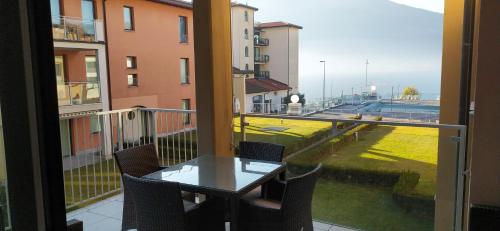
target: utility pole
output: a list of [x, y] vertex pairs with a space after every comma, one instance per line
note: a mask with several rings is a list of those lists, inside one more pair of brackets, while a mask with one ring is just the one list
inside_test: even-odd
[[366, 63], [365, 76], [365, 86], [367, 90], [368, 88], [368, 65], [370, 64], [368, 59], [367, 61], [366, 59]]
[[323, 60], [319, 62], [323, 63], [324, 68], [323, 89], [323, 100], [322, 104], [324, 110], [325, 108], [325, 86], [326, 82], [325, 84], [326, 80], [326, 62], [327, 61]]
[[392, 86], [391, 101], [391, 111], [392, 113], [392, 109], [394, 94], [394, 86]]
[[354, 87], [352, 87], [352, 105], [354, 105]]

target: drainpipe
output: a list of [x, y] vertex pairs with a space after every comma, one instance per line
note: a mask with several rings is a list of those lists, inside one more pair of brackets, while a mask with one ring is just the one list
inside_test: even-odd
[[105, 38], [105, 44], [106, 56], [107, 72], [108, 90], [107, 88], [108, 94], [108, 101], [110, 110], [112, 110], [113, 109], [112, 102], [111, 81], [110, 68], [111, 68], [109, 60], [109, 53], [108, 44], [109, 46], [108, 39], [107, 21], [106, 4], [106, 0], [104, 0], [102, 1], [103, 13], [103, 19]]

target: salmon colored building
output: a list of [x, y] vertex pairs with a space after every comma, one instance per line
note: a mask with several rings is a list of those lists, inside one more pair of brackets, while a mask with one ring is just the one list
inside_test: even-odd
[[[105, 143], [117, 140], [116, 128], [117, 118], [106, 120], [101, 116], [94, 116], [97, 112], [137, 107], [179, 109], [195, 109], [195, 78], [192, 5], [181, 1], [165, 0], [51, 0], [52, 24], [55, 52], [56, 73], [60, 118], [62, 154], [67, 157], [83, 154], [93, 155]], [[124, 120], [123, 126], [132, 126], [139, 121], [151, 119], [141, 113], [130, 120]], [[195, 126], [196, 120], [183, 116], [180, 120]], [[147, 136], [149, 131], [140, 131], [138, 136]], [[106, 149], [116, 148], [113, 144]], [[108, 136], [108, 142], [101, 139]], [[172, 130], [159, 133], [176, 132]]]
[[145, 1], [129, 0], [115, 0], [113, 1], [105, 1], [106, 13], [107, 39], [109, 63], [111, 103], [113, 109], [121, 109], [135, 107], [182, 109], [194, 109], [195, 103], [195, 92], [193, 23], [191, 4], [168, 0]]

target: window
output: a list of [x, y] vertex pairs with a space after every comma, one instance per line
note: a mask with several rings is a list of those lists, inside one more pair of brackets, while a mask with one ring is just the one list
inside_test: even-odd
[[244, 37], [247, 41], [249, 36], [248, 33], [248, 29], [245, 29], [244, 32]]
[[101, 127], [100, 123], [99, 118], [98, 116], [91, 116], [90, 119], [90, 132], [93, 133], [97, 133], [101, 132]]
[[[184, 110], [190, 110], [190, 99], [182, 99], [181, 102], [181, 109]], [[184, 124], [190, 124], [190, 113], [186, 112], [184, 113], [183, 114], [183, 120]]]
[[183, 43], [187, 43], [188, 41], [188, 36], [187, 21], [187, 17], [183, 16], [179, 16], [179, 30], [180, 42]]
[[248, 55], [249, 51], [249, 50], [247, 46], [245, 48], [245, 57], [249, 57], [249, 53]]
[[128, 74], [127, 77], [128, 82], [128, 86], [138, 86], [138, 83], [137, 74]]
[[134, 29], [134, 16], [133, 9], [132, 7], [124, 6], [123, 10], [124, 22], [124, 26], [125, 30], [129, 31], [133, 31]]
[[249, 65], [247, 64], [245, 64], [245, 70], [248, 71], [249, 69]]
[[188, 84], [189, 82], [189, 59], [185, 58], [181, 58], [180, 61], [180, 74], [181, 84]]
[[52, 24], [56, 25], [60, 25], [61, 23], [61, 15], [60, 0], [50, 0], [51, 13], [52, 19]]
[[95, 17], [94, 1], [92, 0], [82, 0], [81, 4], [82, 14], [82, 26], [83, 30], [86, 35], [95, 35], [94, 21]]
[[137, 60], [135, 56], [127, 56], [126, 61], [127, 70], [128, 69], [136, 69], [137, 67]]
[[248, 22], [248, 12], [246, 11], [245, 10], [244, 15], [245, 22]]
[[96, 83], [99, 81], [97, 69], [97, 60], [96, 56], [87, 56], [85, 57], [86, 69], [86, 74], [87, 82]]

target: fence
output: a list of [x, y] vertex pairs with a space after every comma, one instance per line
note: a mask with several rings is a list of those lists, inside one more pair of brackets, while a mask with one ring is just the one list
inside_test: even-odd
[[[382, 121], [357, 120], [349, 119], [335, 119], [310, 117], [303, 117], [272, 115], [252, 114], [242, 114], [240, 117], [240, 140], [247, 140], [247, 132], [252, 132], [252, 141], [261, 141], [253, 139], [258, 139], [257, 134], [265, 132], [264, 136], [266, 140], [275, 140], [269, 136], [284, 136], [287, 134], [294, 136], [301, 135], [296, 132], [308, 127], [310, 125], [304, 124], [300, 128], [293, 130], [298, 124], [294, 123], [290, 127], [286, 127], [287, 121], [310, 121], [331, 123], [331, 138], [337, 138], [347, 134], [345, 130], [341, 130], [337, 127], [340, 123], [345, 124], [368, 125], [380, 125], [386, 127], [395, 127], [428, 128], [438, 129], [438, 135], [441, 130], [456, 131], [456, 136], [451, 136], [449, 140], [452, 145], [456, 145], [456, 153], [449, 153], [455, 156], [457, 163], [437, 162], [437, 156], [432, 157], [436, 159], [436, 165], [448, 165], [447, 169], [457, 169], [453, 174], [455, 179], [450, 179], [453, 185], [455, 194], [455, 203], [454, 214], [449, 214], [455, 218], [455, 230], [461, 230], [461, 225], [464, 195], [464, 175], [466, 174], [465, 163], [466, 134], [467, 128], [465, 125], [440, 124], [434, 123]], [[373, 153], [365, 154], [375, 159], [370, 160], [370, 157], [359, 157], [360, 160], [364, 158], [366, 163], [372, 161], [377, 164], [387, 161], [391, 163], [395, 160], [383, 153], [390, 152], [395, 150], [385, 150], [379, 149], [380, 155]], [[360, 174], [360, 178], [364, 180], [374, 172], [363, 172], [358, 169], [354, 169], [352, 173], [347, 173], [346, 166], [339, 166], [340, 171], [338, 169], [330, 171], [331, 174], [339, 174], [351, 180], [352, 174]], [[417, 199], [411, 198], [404, 201], [405, 195], [394, 194], [393, 199], [398, 200], [418, 206]], [[271, 132], [267, 132], [266, 128], [252, 123], [260, 123], [255, 119], [266, 119], [262, 123], [275, 129]], [[393, 184], [399, 183], [400, 175], [395, 175], [389, 184], [395, 188], [397, 187]], [[409, 142], [414, 142], [415, 147], [420, 147], [423, 145], [422, 140], [406, 139]], [[420, 160], [417, 154], [416, 159], [412, 162], [422, 165], [428, 160]], [[356, 131], [351, 135], [357, 140], [360, 132]], [[365, 140], [374, 132], [367, 130]], [[380, 180], [382, 173], [374, 173], [378, 178], [373, 181]], [[378, 139], [369, 141], [374, 144], [378, 143]], [[392, 141], [397, 143], [394, 147], [400, 147], [399, 141]], [[318, 145], [318, 142], [308, 142], [313, 145]], [[399, 139], [400, 134], [396, 134], [395, 140]], [[247, 126], [252, 126], [249, 130], [245, 130]], [[435, 145], [439, 136], [435, 136]], [[282, 134], [278, 128], [283, 127]], [[291, 142], [284, 139], [282, 140], [285, 142]], [[388, 134], [384, 134], [379, 137], [383, 137]], [[325, 168], [324, 173], [329, 172]], [[433, 213], [435, 208], [431, 206]], [[328, 179], [336, 177], [329, 176]], [[376, 159], [376, 157], [381, 158], [385, 159]], [[398, 192], [394, 189], [393, 193]], [[438, 153], [436, 145], [436, 154]], [[316, 155], [313, 159], [318, 158]], [[290, 141], [295, 143], [298, 141]], [[280, 144], [286, 145], [284, 142]], [[329, 143], [325, 141], [322, 143]], [[374, 179], [367, 179], [369, 181]], [[276, 123], [275, 125], [270, 123]], [[320, 153], [319, 155], [325, 155]]]
[[61, 132], [61, 140], [66, 202], [66, 209], [73, 209], [109, 195], [121, 192], [121, 181], [118, 168], [111, 154], [116, 151], [147, 144], [154, 144], [157, 149], [158, 157], [161, 164], [167, 166], [177, 164], [197, 157], [197, 141], [196, 112], [189, 110], [155, 109], [137, 108], [104, 112], [98, 112], [82, 115], [60, 118]]

